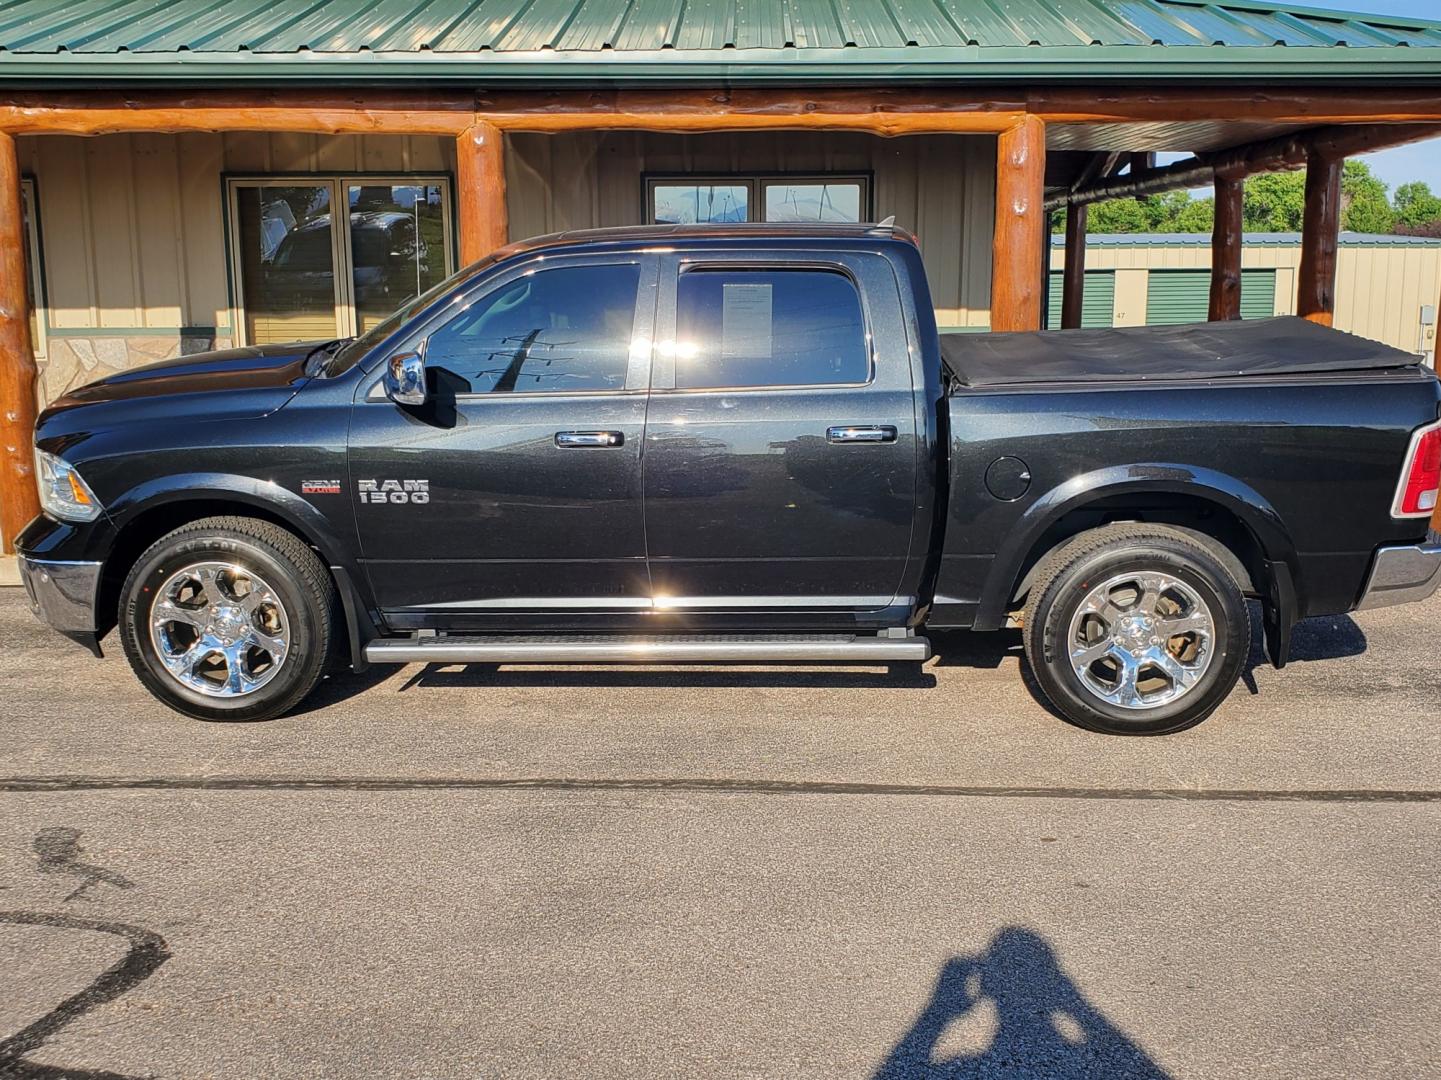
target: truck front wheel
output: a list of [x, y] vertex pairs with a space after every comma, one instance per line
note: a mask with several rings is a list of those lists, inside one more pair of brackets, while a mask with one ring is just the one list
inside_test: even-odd
[[131, 569], [121, 591], [119, 624], [124, 651], [137, 676], [152, 694], [177, 711], [200, 719], [241, 721], [271, 719], [292, 709], [316, 686], [324, 672], [331, 645], [335, 598], [328, 572], [313, 551], [292, 534], [268, 522], [242, 517], [213, 517], [190, 523], [162, 537], [147, 549]]
[[1234, 688], [1250, 650], [1250, 613], [1240, 587], [1215, 555], [1184, 533], [1164, 527], [1126, 524], [1103, 527], [1054, 551], [1038, 569], [1025, 614], [1024, 649], [1033, 673], [1048, 699], [1066, 718], [1083, 727], [1108, 734], [1168, 734], [1202, 722]]

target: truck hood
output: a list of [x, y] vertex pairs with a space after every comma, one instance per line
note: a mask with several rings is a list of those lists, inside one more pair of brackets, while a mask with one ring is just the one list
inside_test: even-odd
[[130, 369], [77, 388], [57, 399], [42, 413], [37, 424], [37, 438], [101, 430], [121, 423], [144, 422], [170, 423], [258, 417], [272, 413], [288, 402], [306, 380], [305, 360], [320, 342], [247, 347], [192, 355]]

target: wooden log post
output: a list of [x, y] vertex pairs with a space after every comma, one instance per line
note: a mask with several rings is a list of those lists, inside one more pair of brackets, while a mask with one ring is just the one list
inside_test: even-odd
[[1208, 317], [1210, 321], [1238, 320], [1241, 316], [1241, 299], [1243, 231], [1242, 208], [1244, 185], [1240, 176], [1217, 174], [1214, 181], [1215, 211], [1211, 250], [1212, 267]]
[[459, 136], [457, 144], [457, 166], [460, 263], [469, 265], [508, 243], [508, 225], [504, 163], [503, 133], [492, 124], [482, 122], [469, 127]]
[[1298, 275], [1297, 314], [1311, 321], [1328, 326], [1332, 325], [1335, 307], [1335, 287], [1341, 199], [1341, 183], [1344, 158], [1314, 153], [1307, 163], [1301, 253]]
[[992, 271], [991, 326], [994, 331], [1040, 330], [1043, 271], [1041, 260], [1046, 215], [1044, 211], [1045, 123], [1036, 116], [1027, 116], [998, 136]]
[[1072, 204], [1067, 209], [1062, 296], [1061, 329], [1081, 328], [1084, 298], [1088, 206], [1084, 204]]
[[27, 241], [23, 219], [21, 181], [14, 136], [0, 131], [0, 552], [14, 552], [14, 538], [40, 510], [34, 473], [33, 434], [37, 411], [35, 392], [36, 369], [31, 338], [26, 286]]

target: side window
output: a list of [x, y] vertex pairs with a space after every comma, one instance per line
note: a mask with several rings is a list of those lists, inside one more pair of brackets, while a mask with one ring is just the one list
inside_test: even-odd
[[853, 280], [840, 272], [814, 269], [708, 269], [699, 267], [683, 273], [677, 285], [676, 389], [864, 383], [870, 376], [870, 357], [860, 298]]
[[637, 263], [549, 268], [533, 271], [492, 291], [431, 334], [425, 346], [426, 366], [446, 371], [460, 380], [457, 390], [462, 393], [564, 392], [624, 389], [626, 378], [640, 273]]

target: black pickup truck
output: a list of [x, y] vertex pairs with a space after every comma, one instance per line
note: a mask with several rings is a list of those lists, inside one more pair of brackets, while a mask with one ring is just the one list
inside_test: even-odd
[[357, 339], [196, 355], [108, 377], [57, 400], [39, 421], [35, 450], [44, 511], [19, 537], [22, 573], [40, 617], [93, 652], [114, 626], [137, 676], [164, 703], [205, 719], [266, 719], [294, 707], [336, 662], [861, 662], [913, 666], [931, 657], [926, 629], [1022, 627], [1028, 663], [1058, 712], [1095, 731], [1171, 733], [1203, 720], [1235, 685], [1251, 646], [1248, 597], [1259, 599], [1269, 657], [1281, 666], [1297, 619], [1429, 597], [1441, 579], [1441, 537], [1427, 529], [1441, 476], [1441, 386], [1411, 355], [1299, 320], [1029, 334], [939, 335], [915, 241], [891, 227], [641, 227], [559, 235], [514, 245], [464, 270]]

